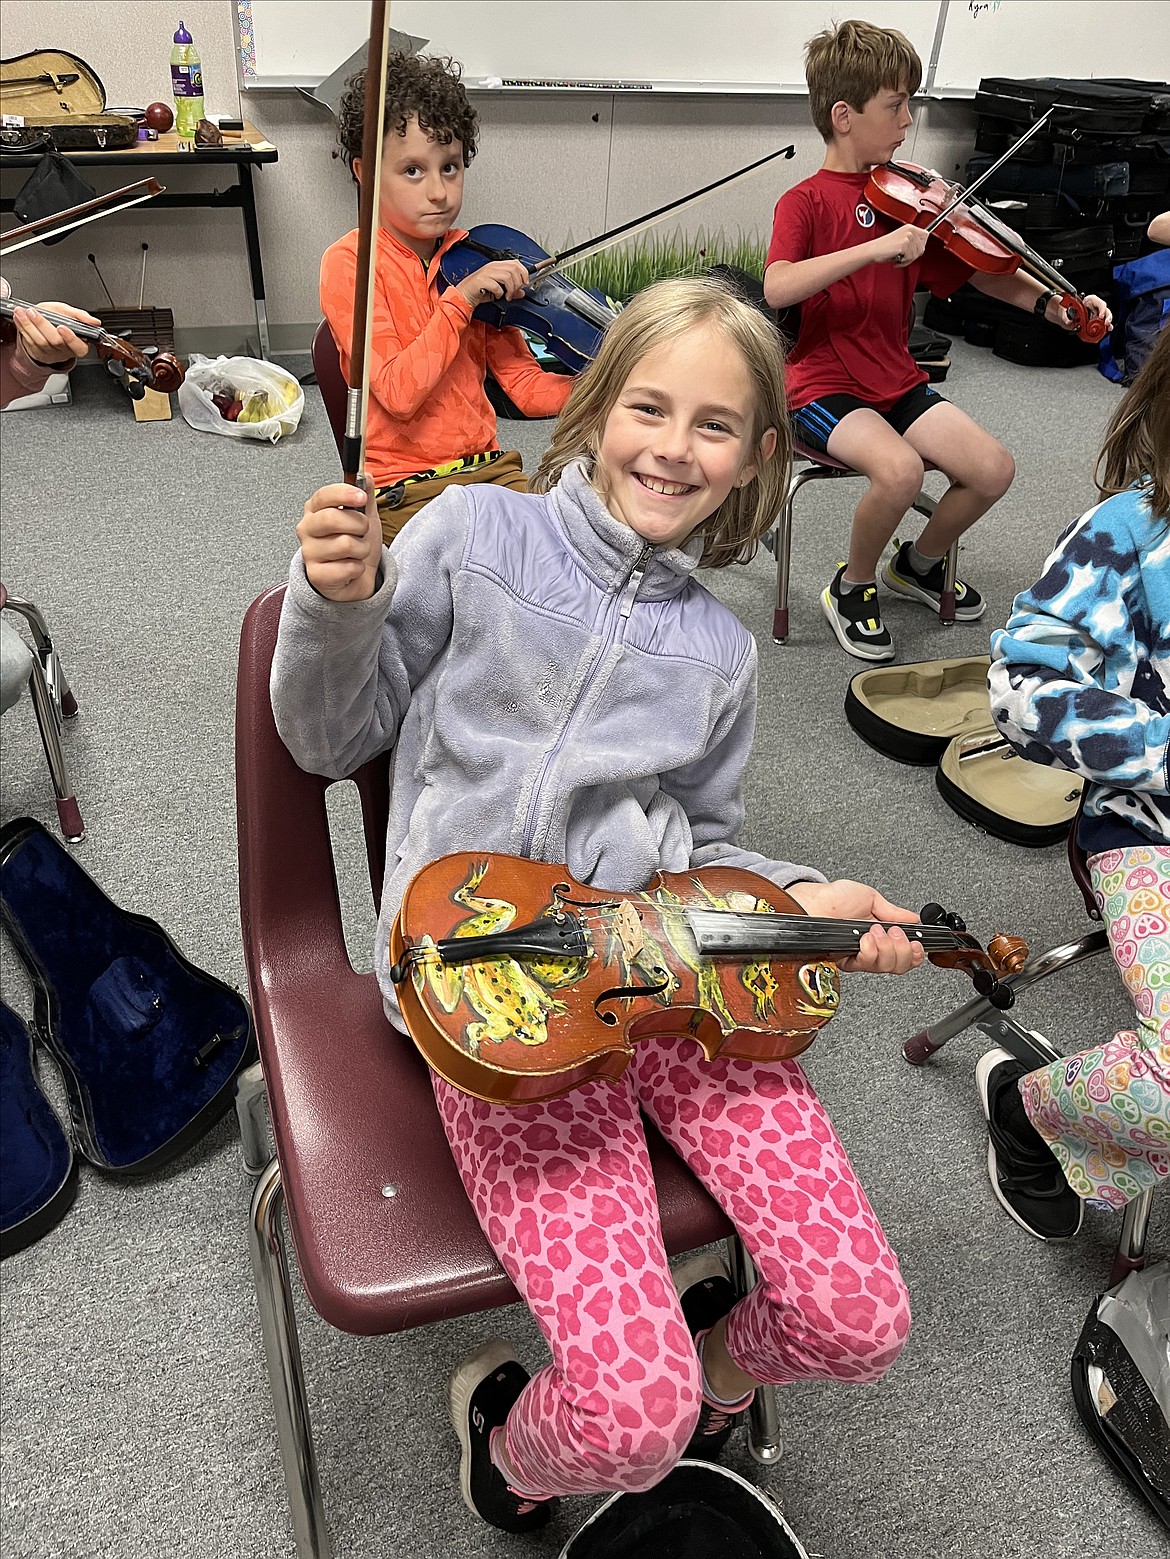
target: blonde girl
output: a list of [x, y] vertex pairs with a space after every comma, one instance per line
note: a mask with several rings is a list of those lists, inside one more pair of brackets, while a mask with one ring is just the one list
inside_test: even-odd
[[[755, 719], [756, 653], [753, 638], [698, 580], [695, 570], [747, 559], [776, 514], [786, 479], [789, 446], [780, 344], [769, 322], [712, 280], [662, 282], [635, 299], [610, 327], [597, 360], [575, 386], [528, 495], [486, 485], [448, 489], [385, 550], [372, 503], [342, 484], [321, 488], [304, 506], [273, 671], [272, 702], [282, 736], [303, 768], [339, 777], [390, 745], [395, 751], [385, 880], [375, 958], [391, 1023], [400, 1024], [388, 971], [387, 934], [408, 880], [443, 853], [501, 851], [559, 863], [599, 890], [639, 889], [657, 872], [722, 864], [749, 868], [789, 891], [811, 913], [907, 923], [917, 918], [859, 882], [826, 883], [817, 871], [738, 848], [743, 780]], [[465, 1503], [485, 1521], [514, 1532], [544, 1525], [555, 1496], [652, 1487], [683, 1453], [717, 1455], [759, 1382], [875, 1380], [899, 1355], [910, 1321], [899, 1268], [821, 1104], [797, 1063], [706, 1062], [689, 1039], [643, 1046], [623, 1077], [520, 1109], [484, 1103], [434, 1077], [434, 1091], [456, 1164], [489, 1241], [538, 1322], [552, 1357], [532, 1377], [501, 1342], [488, 1343], [454, 1372], [449, 1395]], [[660, 1228], [641, 1115], [645, 1111], [735, 1221], [761, 1273], [757, 1288], [737, 1304], [726, 1273], [710, 1260], [671, 1279]], [[846, 968], [901, 973], [922, 961], [903, 931], [872, 926]]]

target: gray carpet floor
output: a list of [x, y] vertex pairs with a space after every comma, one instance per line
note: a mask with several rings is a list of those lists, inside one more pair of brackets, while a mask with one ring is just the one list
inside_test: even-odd
[[[872, 1387], [804, 1385], [781, 1393], [785, 1458], [765, 1473], [735, 1441], [728, 1463], [768, 1488], [821, 1559], [1151, 1559], [1166, 1552], [1165, 1533], [1085, 1437], [1071, 1404], [1067, 1362], [1090, 1303], [1106, 1282], [1118, 1220], [1091, 1212], [1077, 1241], [1049, 1249], [1018, 1230], [990, 1198], [973, 1070], [983, 1036], [968, 1031], [922, 1070], [900, 1059], [901, 1040], [966, 997], [963, 977], [930, 968], [901, 980], [850, 980], [843, 1009], [806, 1059], [901, 1259], [916, 1313], [910, 1344], [887, 1380]], [[315, 389], [298, 432], [275, 447], [198, 434], [180, 421], [139, 425], [106, 375], [83, 371], [72, 406], [3, 416], [3, 579], [46, 611], [82, 709], [65, 737], [88, 834], [76, 857], [120, 905], [158, 918], [193, 962], [244, 987], [237, 900], [232, 741], [236, 639], [247, 603], [285, 573], [304, 496], [337, 473], [334, 445]], [[78, 1203], [48, 1238], [4, 1263], [2, 1274], [2, 1520], [7, 1559], [288, 1559], [293, 1553], [246, 1248], [249, 1181], [230, 1116], [178, 1164], [140, 1181], [112, 1180], [85, 1168]], [[836, 649], [815, 600], [840, 555], [857, 484], [842, 481], [805, 490], [796, 522], [791, 643], [772, 645], [773, 566], [767, 555], [708, 580], [760, 640], [759, 730], [748, 779], [748, 839], [752, 846], [874, 882], [903, 903], [940, 899], [984, 938], [1008, 930], [1041, 949], [1080, 935], [1088, 924], [1059, 849], [1028, 850], [983, 836], [942, 803], [929, 770], [902, 768], [863, 746], [844, 721], [841, 698], [855, 665]], [[389, 1339], [356, 1339], [330, 1330], [301, 1303], [302, 1350], [337, 1557], [554, 1555], [591, 1506], [571, 1503], [541, 1539], [513, 1539], [476, 1524], [457, 1496], [455, 1443], [441, 1405], [446, 1374], [464, 1353], [499, 1331], [533, 1368], [543, 1360], [539, 1335], [522, 1307]], [[985, 651], [988, 628], [1004, 622], [1014, 591], [1032, 580], [1058, 530], [1090, 503], [1093, 453], [1118, 392], [1091, 369], [1028, 371], [958, 344], [945, 392], [1005, 441], [1019, 461], [1017, 483], [964, 549], [962, 569], [990, 599], [987, 622], [943, 631], [921, 607], [891, 599], [886, 614], [903, 660]], [[1127, 1017], [1113, 966], [1099, 959], [1035, 989], [1021, 1006], [1027, 1022], [1068, 1050], [1101, 1039]], [[28, 813], [55, 829], [55, 809], [28, 699], [3, 717], [2, 819]], [[368, 964], [368, 914], [355, 861], [350, 912], [355, 960]], [[539, 422], [502, 429], [531, 467], [549, 433]], [[5, 999], [27, 1016], [29, 993], [5, 948]], [[1154, 1219], [1152, 1246], [1167, 1247], [1165, 1200]]]

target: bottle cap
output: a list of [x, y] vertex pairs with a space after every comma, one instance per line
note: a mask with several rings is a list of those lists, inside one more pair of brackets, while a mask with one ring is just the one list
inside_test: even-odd
[[177, 44], [190, 44], [192, 41], [191, 35], [186, 31], [184, 23], [180, 18], [178, 31], [174, 35], [173, 41]]

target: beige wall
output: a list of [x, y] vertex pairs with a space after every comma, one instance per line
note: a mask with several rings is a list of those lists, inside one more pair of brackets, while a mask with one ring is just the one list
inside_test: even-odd
[[[503, 221], [551, 245], [583, 238], [720, 176], [791, 140], [797, 153], [686, 211], [679, 227], [767, 233], [777, 194], [819, 167], [823, 149], [801, 97], [550, 95], [476, 94], [482, 121], [481, 149], [469, 173], [462, 222]], [[321, 251], [355, 223], [355, 190], [342, 164], [332, 159], [332, 119], [294, 91], [238, 91], [231, 0], [0, 0], [0, 46], [7, 57], [40, 47], [69, 48], [102, 76], [111, 106], [169, 99], [169, 48], [180, 13], [200, 50], [209, 111], [245, 114], [279, 147], [279, 162], [254, 172], [265, 267], [268, 317], [275, 349], [304, 346], [318, 317], [317, 278]], [[92, 250], [118, 303], [137, 303], [142, 240], [150, 244], [146, 301], [173, 308], [180, 347], [228, 351], [239, 345], [254, 321], [240, 214], [200, 209], [115, 215], [51, 246], [20, 251], [5, 262], [16, 295], [93, 304], [104, 299], [86, 255]], [[924, 107], [906, 155], [950, 173], [969, 153], [973, 122], [969, 105], [954, 102]], [[215, 187], [215, 176], [207, 165], [197, 174], [178, 167], [159, 170], [171, 190]], [[119, 169], [97, 168], [86, 174], [101, 191], [127, 181]], [[4, 172], [3, 194], [13, 195], [26, 174]]]

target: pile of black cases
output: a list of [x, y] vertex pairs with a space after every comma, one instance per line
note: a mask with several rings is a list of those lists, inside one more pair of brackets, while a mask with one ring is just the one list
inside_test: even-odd
[[[1051, 119], [979, 190], [978, 197], [1079, 290], [1113, 302], [1113, 268], [1149, 251], [1145, 232], [1152, 217], [1170, 208], [1170, 83], [1112, 79], [1014, 79], [993, 77], [981, 80], [974, 102], [977, 118], [975, 154], [967, 164], [964, 184], [975, 180], [1048, 108], [1055, 107]], [[1033, 366], [1069, 366], [1098, 360], [1098, 348], [967, 286], [947, 300], [932, 299], [923, 318], [926, 325], [990, 348], [1001, 358]]]

